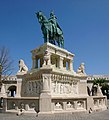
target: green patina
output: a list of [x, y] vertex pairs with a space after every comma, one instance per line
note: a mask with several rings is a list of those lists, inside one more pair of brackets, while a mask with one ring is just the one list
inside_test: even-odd
[[39, 23], [40, 23], [42, 32], [44, 36], [44, 43], [49, 42], [55, 45], [56, 45], [56, 41], [58, 45], [58, 46], [64, 48], [64, 41], [63, 34], [62, 30], [57, 22], [57, 19], [53, 12], [50, 13], [50, 17], [48, 20], [47, 18], [41, 11], [36, 13]]

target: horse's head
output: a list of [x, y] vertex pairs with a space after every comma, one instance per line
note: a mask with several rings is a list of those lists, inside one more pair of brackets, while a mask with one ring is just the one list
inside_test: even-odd
[[47, 20], [46, 16], [44, 16], [44, 14], [40, 11], [36, 13], [39, 23], [43, 23], [48, 22], [48, 18]]
[[41, 11], [40, 11], [36, 13], [36, 14], [39, 22], [40, 24], [43, 19], [43, 15]]
[[36, 13], [37, 17], [42, 16], [42, 12], [40, 11]]

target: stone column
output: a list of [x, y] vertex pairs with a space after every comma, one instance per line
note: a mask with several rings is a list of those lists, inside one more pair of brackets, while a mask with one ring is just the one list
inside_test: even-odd
[[36, 57], [35, 60], [36, 58], [35, 64], [35, 68], [38, 68], [38, 59], [40, 59]]
[[52, 111], [56, 110], [55, 109], [55, 103], [53, 102], [52, 101], [51, 106]]
[[74, 109], [77, 110], [77, 101], [74, 101]]
[[42, 67], [43, 63], [43, 58], [40, 58], [40, 67]]
[[48, 113], [52, 112], [52, 109], [54, 108], [52, 108], [51, 95], [50, 95], [46, 93], [41, 93], [39, 103], [39, 112], [40, 110], [39, 114]]
[[22, 77], [19, 78], [18, 74], [17, 76], [17, 85], [16, 96], [14, 97], [21, 97], [21, 91], [22, 81]]
[[47, 112], [51, 112], [52, 110], [52, 105], [51, 100], [50, 89], [51, 85], [50, 87], [51, 77], [51, 75], [49, 74], [43, 74], [43, 89], [41, 94], [40, 95], [39, 105], [40, 113], [38, 114], [42, 114]]
[[49, 52], [49, 56], [48, 65], [51, 65], [51, 54]]
[[86, 101], [83, 101], [83, 108], [86, 109]]
[[7, 98], [3, 98], [3, 112], [6, 112], [7, 110]]
[[73, 71], [73, 60], [70, 59], [69, 62], [69, 70], [72, 71]]
[[107, 102], [107, 98], [105, 99], [103, 99], [103, 105], [108, 105], [106, 104]]
[[97, 105], [99, 108], [99, 99], [97, 99]]
[[56, 79], [56, 95], [58, 92], [58, 86], [57, 88], [58, 84]]
[[101, 103], [102, 107], [104, 104], [103, 103], [103, 99], [101, 99]]
[[91, 108], [92, 112], [94, 109], [94, 101], [92, 96], [88, 96], [86, 102], [86, 108], [88, 113]]
[[59, 63], [59, 68], [62, 69], [63, 69], [63, 57], [60, 56]]
[[32, 69], [34, 69], [36, 65], [36, 60], [34, 56], [32, 56]]
[[67, 102], [63, 102], [63, 110], [67, 111], [66, 110], [66, 106]]

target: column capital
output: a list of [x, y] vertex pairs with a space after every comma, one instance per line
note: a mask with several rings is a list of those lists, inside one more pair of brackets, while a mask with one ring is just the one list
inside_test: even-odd
[[73, 71], [73, 60], [71, 59], [69, 59], [69, 67], [70, 71]]
[[36, 56], [32, 56], [32, 60], [35, 60], [36, 58]]
[[69, 59], [70, 62], [73, 62], [73, 59]]
[[60, 59], [62, 60], [65, 59], [61, 56], [60, 55]]
[[63, 60], [64, 58], [60, 56], [59, 60], [60, 58], [59, 63], [59, 68], [62, 69], [63, 69]]

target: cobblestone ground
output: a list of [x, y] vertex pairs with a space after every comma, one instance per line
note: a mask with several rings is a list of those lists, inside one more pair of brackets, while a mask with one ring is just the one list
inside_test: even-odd
[[81, 113], [75, 114], [60, 114], [48, 116], [47, 115], [45, 116], [38, 116], [40, 117], [25, 115], [17, 116], [14, 114], [2, 114], [1, 112], [0, 116], [0, 120], [109, 120], [109, 110], [105, 110], [107, 111], [93, 113], [91, 114], [79, 114]]
[[[106, 110], [102, 112], [96, 112], [89, 114], [78, 113], [74, 114], [58, 114], [52, 115], [38, 116], [39, 117], [34, 116], [30, 115], [32, 116], [26, 115], [16, 116], [16, 114], [8, 114], [0, 113], [0, 120], [109, 120], [109, 109], [107, 110]], [[109, 100], [108, 103], [109, 105]]]

